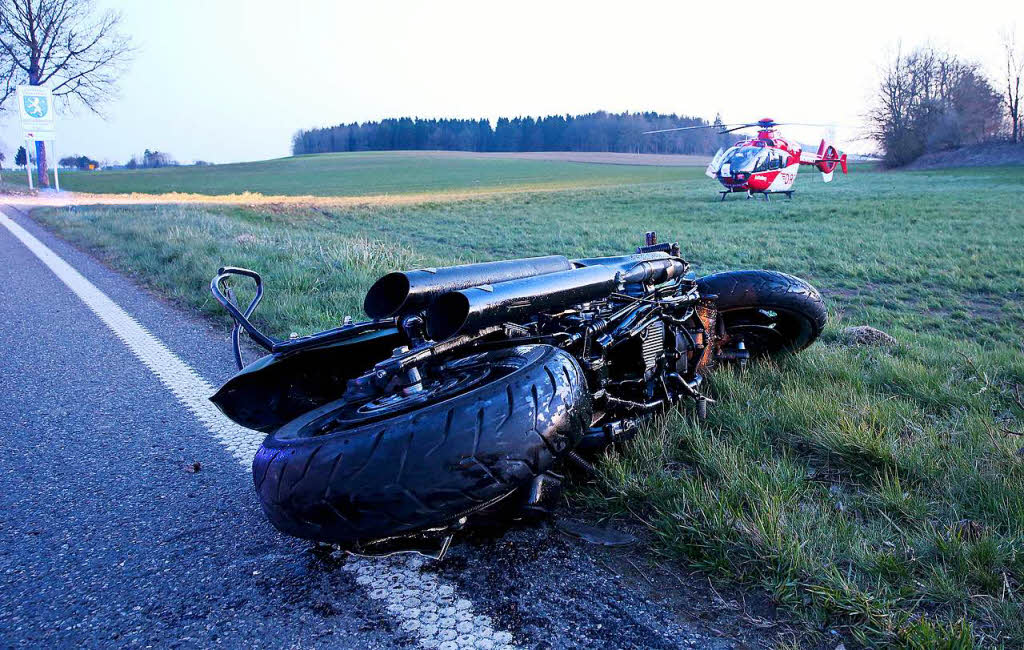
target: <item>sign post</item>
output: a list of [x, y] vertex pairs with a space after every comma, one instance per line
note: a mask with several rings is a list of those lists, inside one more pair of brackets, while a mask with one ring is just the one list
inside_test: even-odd
[[58, 156], [56, 152], [55, 144], [55, 140], [51, 140], [51, 149], [53, 157], [54, 163], [53, 167], [54, 173], [55, 190], [58, 192], [60, 191], [59, 180], [59, 160]]
[[[25, 138], [29, 145], [26, 154], [32, 149], [32, 145], [37, 141], [50, 141], [52, 145], [56, 140], [55, 119], [55, 105], [52, 90], [39, 86], [23, 85], [17, 87], [17, 102], [21, 123]], [[59, 183], [56, 163], [54, 167], [55, 183], [56, 188], [59, 192]], [[27, 163], [26, 167], [29, 181], [29, 188], [32, 189], [31, 171]]]
[[26, 138], [26, 154], [25, 163], [27, 175], [28, 183], [28, 187], [30, 190], [33, 189], [32, 175], [31, 170], [31, 162], [29, 152], [31, 149], [31, 142]]

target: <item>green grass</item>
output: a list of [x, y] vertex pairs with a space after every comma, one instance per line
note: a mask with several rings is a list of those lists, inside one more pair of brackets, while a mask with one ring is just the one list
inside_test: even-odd
[[[516, 189], [526, 187], [566, 187], [655, 182], [698, 177], [704, 170], [700, 167], [670, 167], [599, 164], [552, 161], [461, 157], [455, 152], [441, 157], [415, 152], [368, 152], [307, 155], [265, 161], [200, 167], [188, 166], [155, 169], [82, 172], [60, 172], [61, 189], [95, 193], [139, 193], [154, 194], [176, 192], [213, 195], [249, 192], [271, 195], [358, 196], [398, 193], [487, 191]], [[25, 184], [26, 174], [5, 173], [7, 182]]]
[[[281, 212], [222, 207], [80, 208], [35, 213], [49, 226], [187, 305], [221, 317], [207, 290], [218, 264], [248, 265], [265, 273], [269, 292], [259, 316], [278, 335], [336, 326], [346, 314], [358, 315], [362, 292], [377, 275], [396, 268], [554, 253], [585, 256], [628, 252], [646, 229], [676, 240], [701, 273], [733, 268], [773, 268], [806, 277], [825, 293], [832, 319], [821, 341], [800, 355], [714, 375], [711, 388], [719, 401], [707, 422], [696, 424], [685, 411], [655, 421], [625, 452], [602, 460], [600, 485], [577, 492], [576, 500], [606, 514], [637, 517], [651, 526], [656, 552], [767, 592], [786, 615], [814, 634], [833, 629], [860, 643], [958, 647], [1024, 644], [1024, 465], [1023, 438], [1003, 431], [1024, 431], [1024, 411], [1014, 398], [1014, 385], [1024, 385], [1024, 175], [1020, 167], [905, 173], [856, 172], [826, 187], [812, 175], [800, 178], [794, 201], [718, 201], [714, 185], [706, 180], [508, 195], [463, 201]], [[839, 330], [858, 323], [886, 330], [900, 341], [893, 349], [844, 345]]]

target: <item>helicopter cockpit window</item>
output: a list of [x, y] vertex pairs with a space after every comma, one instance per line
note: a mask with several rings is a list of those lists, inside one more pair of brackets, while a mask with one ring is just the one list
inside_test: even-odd
[[761, 172], [775, 168], [770, 166], [770, 161], [773, 160], [774, 152], [764, 148], [756, 159], [752, 170], [754, 173]]
[[732, 172], [753, 172], [755, 167], [761, 159], [767, 152], [763, 149], [755, 147], [736, 147], [729, 156], [728, 160]]
[[728, 148], [723, 154], [722, 161], [731, 160], [733, 155], [739, 148], [734, 146]]

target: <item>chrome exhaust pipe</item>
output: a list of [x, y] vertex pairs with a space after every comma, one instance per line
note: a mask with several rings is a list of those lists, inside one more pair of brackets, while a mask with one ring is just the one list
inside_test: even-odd
[[461, 333], [475, 331], [507, 321], [519, 322], [538, 312], [550, 309], [559, 309], [607, 297], [618, 289], [620, 272], [615, 267], [593, 266], [470, 288], [446, 293], [438, 297], [427, 309], [426, 328], [431, 339], [439, 341]]
[[379, 319], [420, 310], [440, 294], [476, 286], [516, 280], [529, 277], [567, 271], [575, 267], [565, 256], [548, 256], [389, 273], [375, 282], [367, 292], [364, 302], [364, 310], [370, 318]]

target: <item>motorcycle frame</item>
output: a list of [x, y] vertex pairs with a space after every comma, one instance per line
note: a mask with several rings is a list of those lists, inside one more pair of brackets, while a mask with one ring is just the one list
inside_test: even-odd
[[[263, 280], [258, 272], [235, 267], [222, 267], [210, 284], [213, 295], [232, 317], [231, 347], [237, 368], [244, 369], [239, 336], [243, 329], [253, 342], [274, 355], [284, 355], [331, 344], [376, 330], [395, 329], [405, 334], [411, 345], [397, 348], [392, 356], [377, 363], [362, 378], [365, 390], [381, 389], [401, 376], [400, 382], [412, 382], [409, 373], [456, 352], [470, 354], [487, 349], [534, 343], [547, 343], [566, 349], [581, 362], [594, 398], [606, 407], [605, 416], [595, 423], [582, 448], [613, 442], [631, 434], [635, 427], [633, 417], [661, 410], [684, 397], [694, 398], [702, 415], [709, 399], [701, 394], [702, 371], [722, 351], [725, 358], [742, 358], [745, 354], [719, 350], [725, 338], [714, 312], [714, 297], [700, 296], [693, 277], [675, 245], [662, 244], [640, 247], [634, 255], [573, 261], [580, 266], [602, 265], [634, 270], [653, 260], [663, 262], [666, 258], [677, 261], [687, 273], [649, 286], [642, 284], [638, 296], [636, 283], [630, 287], [635, 295], [613, 290], [604, 298], [566, 308], [559, 314], [533, 313], [528, 324], [506, 322], [438, 341], [427, 339], [422, 315], [416, 313], [355, 323], [305, 336], [280, 340], [263, 333], [250, 321], [263, 296]], [[667, 366], [649, 378], [611, 382], [600, 374], [610, 352], [647, 330], [659, 320], [665, 324], [664, 336], [677, 332], [683, 334], [694, 362], [688, 356], [686, 377], [667, 367], [668, 361], [665, 354], [657, 361]], [[647, 393], [656, 375], [663, 397], [639, 401], [609, 392], [609, 385], [648, 381]], [[240, 310], [229, 280], [235, 276], [253, 280], [256, 293], [244, 311]], [[545, 321], [559, 321], [559, 331], [542, 331]], [[700, 309], [711, 315], [703, 320], [699, 315]], [[566, 326], [566, 320], [575, 317], [579, 320]], [[593, 354], [595, 346], [602, 348], [601, 354]]]

